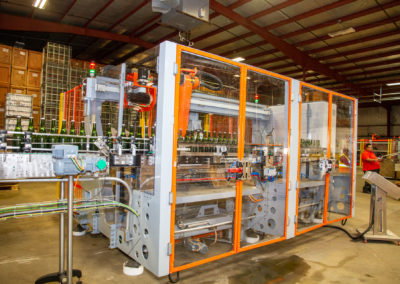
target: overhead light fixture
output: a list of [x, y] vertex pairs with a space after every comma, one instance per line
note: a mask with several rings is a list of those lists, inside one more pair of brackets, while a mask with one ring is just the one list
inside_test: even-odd
[[41, 9], [43, 9], [47, 1], [48, 0], [35, 0], [33, 4], [33, 7]]
[[348, 28], [346, 28], [335, 32], [329, 33], [328, 34], [329, 36], [333, 38], [334, 37], [350, 34], [355, 32], [356, 30], [352, 27]]
[[232, 61], [240, 62], [245, 60], [245, 58], [241, 57], [237, 57], [231, 60], [234, 60]]
[[400, 82], [396, 82], [394, 83], [388, 83], [385, 85], [390, 86], [395, 86], [400, 85]]

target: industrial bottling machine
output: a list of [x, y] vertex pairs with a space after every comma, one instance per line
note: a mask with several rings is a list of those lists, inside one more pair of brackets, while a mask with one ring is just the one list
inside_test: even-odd
[[[80, 168], [80, 156], [105, 159], [106, 167], [87, 178], [82, 172], [81, 193], [75, 197], [88, 202], [92, 200], [113, 201], [118, 208], [97, 208], [92, 211], [80, 211], [75, 220], [93, 233], [102, 233], [110, 239], [110, 247], [119, 249], [151, 272], [160, 277], [241, 252], [288, 239], [330, 223], [349, 218], [354, 215], [355, 184], [357, 99], [261, 69], [188, 47], [165, 41], [159, 46], [142, 54], [134, 66], [141, 66], [133, 72], [121, 65], [118, 77], [96, 76], [88, 78], [83, 82], [80, 100], [84, 106], [83, 116], [76, 123], [85, 121], [87, 134], [95, 121], [97, 135], [79, 137], [96, 147], [82, 146], [70, 165]], [[0, 172], [0, 179], [53, 178], [65, 175], [54, 171], [51, 149], [43, 150], [19, 145], [25, 152], [9, 153], [10, 147], [6, 143], [21, 134], [25, 142], [39, 133], [2, 132], [2, 148]], [[102, 102], [112, 101], [119, 105], [118, 120], [113, 123], [114, 133], [104, 131], [100, 114]], [[134, 134], [124, 135], [123, 114], [130, 107], [138, 112]], [[21, 162], [40, 165], [44, 161], [49, 165], [30, 172]], [[111, 182], [106, 178], [114, 178], [127, 184], [128, 194], [124, 188]], [[67, 129], [73, 117], [66, 115]]]

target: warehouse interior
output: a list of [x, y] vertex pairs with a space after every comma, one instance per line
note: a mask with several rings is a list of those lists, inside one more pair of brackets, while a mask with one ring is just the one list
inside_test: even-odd
[[0, 282], [11, 283], [288, 283], [399, 283], [400, 208], [400, 1], [393, 0], [0, 0]]

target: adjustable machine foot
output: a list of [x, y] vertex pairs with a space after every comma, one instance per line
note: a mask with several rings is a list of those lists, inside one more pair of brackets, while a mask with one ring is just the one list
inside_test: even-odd
[[[64, 273], [57, 272], [48, 274], [43, 276], [42, 276], [35, 281], [35, 284], [41, 284], [54, 282], [58, 282], [62, 284], [67, 282], [66, 270]], [[82, 277], [82, 273], [80, 270], [74, 269], [73, 268], [72, 275], [73, 277], [77, 277], [79, 279], [79, 283], [81, 283], [80, 278]]]

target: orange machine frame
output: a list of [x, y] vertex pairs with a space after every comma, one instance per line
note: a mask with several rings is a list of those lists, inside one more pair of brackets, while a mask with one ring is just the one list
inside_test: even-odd
[[[176, 267], [174, 266], [175, 254], [175, 236], [174, 238], [175, 224], [176, 194], [176, 177], [177, 155], [177, 142], [179, 127], [179, 122], [178, 118], [179, 114], [180, 96], [179, 92], [180, 88], [180, 76], [176, 76], [175, 85], [175, 100], [174, 119], [173, 146], [172, 169], [172, 186], [173, 202], [171, 206], [171, 214], [170, 241], [172, 248], [170, 256], [170, 273], [176, 272], [216, 260], [244, 251], [281, 241], [287, 238], [286, 225], [284, 231], [284, 236], [276, 239], [240, 248], [240, 238], [242, 194], [243, 186], [243, 181], [236, 181], [236, 188], [234, 228], [234, 238], [233, 248], [231, 251], [184, 265]], [[240, 68], [240, 92], [239, 115], [238, 154], [238, 160], [243, 159], [244, 155], [245, 116], [246, 111], [247, 75], [247, 70], [255, 71], [263, 74], [282, 79], [288, 82], [289, 88], [289, 95], [288, 102], [289, 106], [288, 117], [288, 128], [290, 133], [290, 126], [291, 120], [290, 116], [291, 86], [291, 78], [237, 62], [212, 54], [185, 46], [177, 45], [177, 55], [176, 62], [178, 67], [177, 74], [181, 74], [181, 55], [182, 51], [188, 52], [226, 63]], [[285, 217], [285, 224], [287, 216], [289, 179], [289, 154], [287, 154], [286, 200]], [[290, 138], [288, 134], [288, 150], [290, 146]]]

